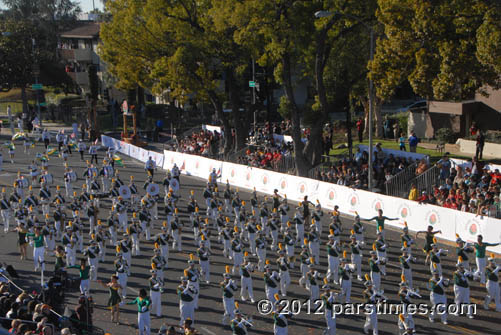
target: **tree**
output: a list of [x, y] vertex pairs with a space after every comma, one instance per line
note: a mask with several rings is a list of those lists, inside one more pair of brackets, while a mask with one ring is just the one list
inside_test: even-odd
[[26, 88], [27, 84], [33, 82], [33, 66], [39, 56], [33, 51], [33, 39], [37, 37], [39, 32], [34, 25], [29, 22], [9, 19], [0, 21], [0, 31], [4, 33], [0, 40], [0, 81], [5, 91], [15, 87], [21, 88], [21, 93], [23, 104], [23, 112], [27, 112], [27, 103]]
[[375, 58], [370, 67], [370, 76], [374, 80], [377, 94], [383, 99], [387, 99], [393, 95], [396, 87], [407, 79], [410, 83], [415, 93], [428, 99], [451, 100], [469, 99], [486, 84], [499, 88], [501, 75], [499, 64], [501, 44], [499, 29], [500, 5], [498, 1], [484, 0], [425, 0], [421, 1], [403, 0], [379, 0], [378, 19], [384, 26], [386, 38], [378, 41]]
[[[237, 131], [235, 149], [243, 147], [247, 133], [247, 117], [240, 112], [242, 91], [244, 87], [242, 75], [248, 63], [248, 56], [240, 45], [234, 43], [232, 36], [234, 31], [219, 22], [219, 1], [206, 0], [202, 1], [119, 0], [107, 3], [107, 9], [112, 18], [102, 25], [101, 35], [103, 42], [100, 52], [110, 71], [118, 80], [118, 87], [129, 88], [137, 84], [161, 95], [167, 88], [171, 90], [170, 95], [182, 101], [193, 95], [197, 99], [209, 102], [214, 108], [225, 129], [225, 153], [229, 153], [232, 145], [230, 126], [230, 120]], [[231, 120], [223, 113], [223, 105], [230, 103], [232, 109]]]

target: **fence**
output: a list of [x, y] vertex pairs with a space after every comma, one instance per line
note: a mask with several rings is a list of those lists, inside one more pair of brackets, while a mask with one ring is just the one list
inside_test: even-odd
[[411, 180], [408, 184], [408, 190], [412, 184], [415, 184], [417, 188], [420, 192], [425, 191], [429, 194], [431, 194], [433, 190], [433, 186], [440, 184], [440, 168], [435, 165], [423, 173]]
[[405, 198], [407, 197], [409, 190], [409, 181], [414, 179], [416, 176], [415, 174], [417, 166], [417, 163], [413, 163], [389, 179], [385, 182], [386, 194], [387, 195]]

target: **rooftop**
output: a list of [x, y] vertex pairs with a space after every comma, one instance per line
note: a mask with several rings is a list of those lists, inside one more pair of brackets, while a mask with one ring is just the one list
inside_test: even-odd
[[91, 39], [99, 37], [100, 24], [96, 22], [86, 21], [80, 21], [78, 26], [71, 30], [62, 33], [61, 36], [63, 38], [72, 38]]

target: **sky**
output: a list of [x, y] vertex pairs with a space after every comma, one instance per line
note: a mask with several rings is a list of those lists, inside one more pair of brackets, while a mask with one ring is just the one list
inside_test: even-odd
[[[79, 2], [82, 9], [82, 12], [88, 12], [92, 10], [93, 10], [93, 0], [81, 0], [77, 1]], [[99, 0], [94, 0], [95, 5], [97, 9], [101, 9], [102, 11], [103, 6], [101, 1]]]

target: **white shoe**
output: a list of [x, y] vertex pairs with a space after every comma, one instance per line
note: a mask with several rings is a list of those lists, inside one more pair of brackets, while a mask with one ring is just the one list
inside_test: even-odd
[[470, 314], [471, 315], [468, 315], [469, 320], [470, 319], [473, 319], [474, 317], [474, 316]]
[[447, 325], [449, 323], [447, 321], [443, 321], [442, 324]]
[[429, 317], [429, 319], [430, 323], [434, 323], [436, 321], [434, 319]]

